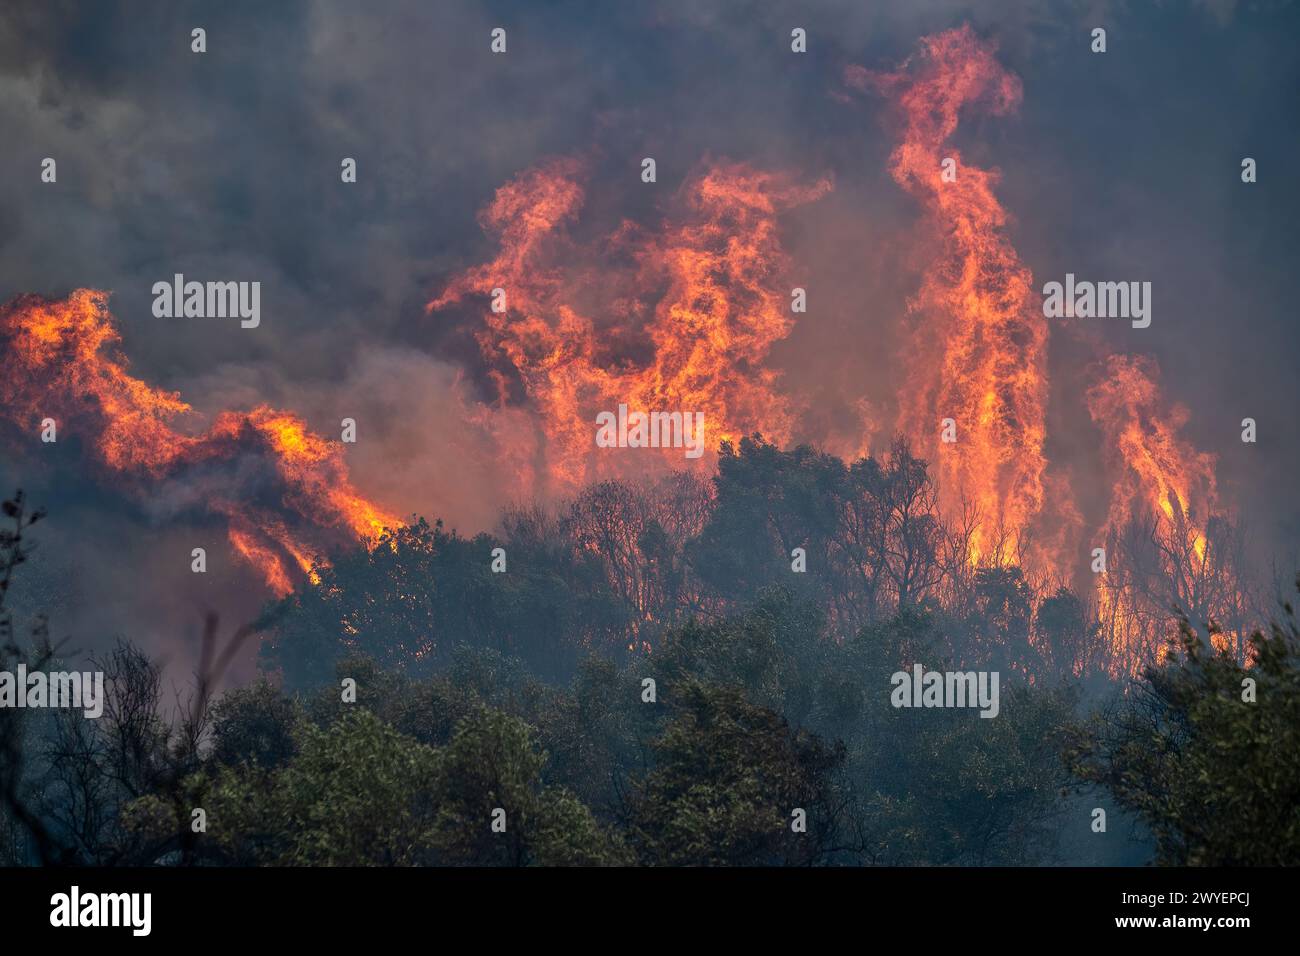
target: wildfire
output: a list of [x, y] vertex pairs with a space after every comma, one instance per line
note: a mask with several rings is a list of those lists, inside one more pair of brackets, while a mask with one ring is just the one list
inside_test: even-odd
[[1158, 370], [1153, 359], [1112, 355], [1103, 364], [1101, 375], [1086, 395], [1089, 412], [1102, 434], [1112, 478], [1110, 507], [1101, 533], [1109, 557], [1107, 574], [1098, 578], [1098, 602], [1103, 626], [1118, 656], [1134, 667], [1160, 649], [1139, 644], [1151, 630], [1148, 619], [1164, 617], [1172, 604], [1189, 611], [1194, 622], [1210, 621], [1231, 626], [1228, 634], [1215, 636], [1217, 645], [1242, 635], [1231, 625], [1237, 617], [1240, 587], [1220, 540], [1211, 542], [1207, 524], [1222, 511], [1218, 500], [1213, 455], [1198, 451], [1178, 434], [1189, 418], [1181, 406], [1165, 407], [1157, 382]]
[[[601, 412], [703, 414], [708, 469], [720, 443], [759, 431], [780, 446], [799, 440], [800, 403], [780, 390], [780, 374], [768, 365], [770, 351], [793, 330], [787, 260], [777, 232], [781, 213], [824, 196], [832, 185], [725, 161], [704, 164], [670, 200], [657, 229], [624, 222], [596, 240], [574, 239], [587, 198], [588, 163], [567, 157], [529, 168], [499, 188], [478, 219], [497, 244], [495, 256], [454, 276], [426, 307], [428, 315], [471, 306], [482, 314], [474, 332], [487, 378], [458, 381], [447, 400], [492, 439], [522, 493], [543, 496], [691, 462], [678, 451], [624, 455], [602, 453], [595, 440]], [[1040, 582], [1069, 580], [1080, 566], [1083, 521], [1060, 463], [1047, 461], [1048, 327], [1030, 271], [1007, 236], [1008, 216], [995, 192], [1000, 173], [967, 163], [952, 141], [961, 119], [974, 109], [1005, 116], [1018, 109], [1022, 86], [968, 26], [924, 38], [919, 53], [890, 74], [849, 67], [846, 85], [884, 94], [898, 117], [898, 142], [889, 162], [893, 179], [919, 203], [928, 240], [919, 288], [909, 307], [913, 335], [896, 424], [934, 468], [944, 518], [966, 526], [969, 567], [1019, 565]], [[267, 407], [220, 413], [205, 431], [176, 427], [196, 417], [186, 401], [129, 375], [103, 292], [81, 289], [59, 302], [25, 295], [0, 310], [0, 392], [5, 414], [26, 431], [48, 416], [86, 436], [107, 471], [141, 482], [176, 478], [195, 466], [251, 457], [274, 478], [243, 494], [209, 495], [205, 505], [226, 520], [231, 544], [280, 595], [314, 573], [326, 531], [372, 543], [400, 522], [353, 489], [340, 445], [315, 434], [294, 414]], [[1105, 358], [1085, 398], [1106, 450], [1111, 493], [1097, 539], [1106, 543], [1109, 566], [1096, 591], [1100, 617], [1119, 668], [1134, 668], [1154, 655], [1146, 640], [1173, 603], [1204, 620], [1242, 620], [1242, 598], [1215, 486], [1214, 459], [1179, 436], [1187, 413], [1162, 401], [1153, 361], [1116, 355]], [[956, 442], [941, 441], [941, 421], [954, 419]], [[488, 400], [473, 397], [486, 382]]]
[[352, 489], [340, 446], [311, 432], [297, 416], [262, 405], [248, 412], [222, 412], [205, 433], [186, 434], [175, 429], [176, 422], [198, 417], [178, 393], [157, 389], [130, 375], [118, 349], [120, 337], [107, 306], [107, 292], [79, 288], [62, 301], [24, 295], [0, 309], [0, 338], [6, 343], [0, 362], [0, 395], [5, 415], [17, 426], [33, 434], [46, 416], [84, 436], [109, 473], [142, 482], [176, 476], [189, 466], [252, 455], [269, 463], [278, 480], [279, 506], [297, 518], [292, 528], [271, 510], [252, 501], [207, 501], [208, 508], [226, 518], [233, 549], [260, 570], [270, 588], [279, 595], [290, 592], [295, 573], [310, 572], [322, 529], [343, 529], [359, 539], [372, 541], [401, 523]]
[[[899, 424], [936, 464], [941, 506], [951, 521], [974, 521], [968, 550], [972, 565], [1017, 563], [1041, 578], [1068, 579], [1083, 522], [1065, 474], [1050, 470], [1045, 456], [1048, 328], [1030, 273], [1004, 232], [1008, 216], [993, 191], [999, 174], [966, 164], [951, 141], [962, 112], [978, 105], [994, 116], [1014, 112], [1022, 96], [1019, 80], [996, 62], [993, 49], [966, 27], [922, 39], [920, 53], [894, 73], [880, 74], [850, 66], [844, 77], [850, 87], [884, 93], [896, 108], [902, 132], [891, 158], [892, 177], [921, 203], [940, 251], [926, 271], [911, 310], [920, 319], [909, 358], [909, 387], [899, 396]], [[1214, 520], [1224, 527], [1214, 481], [1214, 459], [1178, 437], [1187, 411], [1163, 406], [1152, 361], [1111, 355], [1087, 395], [1090, 414], [1102, 432], [1113, 478], [1109, 506], [1099, 537], [1108, 543], [1112, 567], [1098, 579], [1098, 610], [1117, 670], [1134, 670], [1160, 652], [1148, 642], [1175, 605], [1200, 621], [1242, 621], [1243, 595], [1230, 558], [1207, 531]], [[950, 417], [957, 423], [957, 442], [943, 445], [938, 439], [938, 421]]]
[[1218, 508], [1213, 455], [1197, 451], [1176, 435], [1189, 418], [1184, 407], [1162, 408], [1155, 362], [1150, 359], [1112, 355], [1107, 360], [1102, 378], [1088, 390], [1088, 409], [1094, 421], [1100, 426], [1117, 472], [1105, 528], [1107, 538], [1116, 534], [1133, 514], [1156, 511], [1172, 526], [1177, 526], [1192, 554], [1200, 561], [1206, 560], [1206, 538], [1193, 522], [1195, 501], [1203, 514]]
[[[944, 510], [953, 517], [973, 511], [976, 521], [970, 541], [971, 563], [1054, 562], [1054, 555], [1028, 553], [1028, 531], [1044, 507], [1047, 326], [1033, 291], [1031, 275], [1004, 232], [1008, 217], [993, 190], [999, 173], [964, 163], [961, 152], [950, 143], [963, 111], [979, 104], [997, 116], [1016, 110], [1022, 95], [1020, 81], [997, 63], [992, 46], [982, 43], [968, 26], [923, 39], [920, 54], [893, 74], [876, 74], [851, 66], [844, 79], [852, 88], [881, 91], [890, 98], [901, 120], [900, 141], [891, 156], [891, 174], [922, 206], [942, 252], [927, 270], [911, 308], [921, 319], [908, 359], [910, 388], [899, 399], [899, 425], [936, 465]], [[953, 418], [958, 433], [955, 443], [940, 443], [940, 420]], [[955, 178], [942, 176], [944, 160], [952, 160]]]
[[[684, 216], [667, 221], [657, 235], [648, 235], [627, 223], [592, 249], [576, 248], [563, 232], [583, 206], [582, 164], [569, 158], [530, 169], [502, 187], [479, 218], [485, 230], [498, 236], [500, 249], [494, 260], [459, 274], [427, 308], [431, 314], [469, 297], [488, 298], [496, 288], [505, 293], [504, 311], [486, 311], [478, 341], [499, 388], [495, 411], [510, 408], [512, 383], [519, 383], [542, 433], [547, 476], [562, 490], [607, 476], [630, 473], [626, 456], [594, 456], [595, 415], [624, 403], [633, 411], [680, 410], [704, 414], [709, 449], [757, 430], [782, 443], [792, 438], [793, 403], [777, 391], [778, 374], [763, 365], [770, 348], [793, 328], [787, 293], [775, 284], [787, 262], [777, 237], [776, 216], [783, 210], [821, 196], [831, 187], [827, 180], [807, 186], [741, 164], [715, 163], [683, 187]], [[583, 301], [598, 302], [605, 317], [599, 325], [582, 310]]]

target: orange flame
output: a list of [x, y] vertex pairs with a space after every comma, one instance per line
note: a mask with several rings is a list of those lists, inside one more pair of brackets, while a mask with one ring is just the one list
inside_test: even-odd
[[[935, 463], [943, 508], [952, 518], [972, 509], [977, 519], [969, 545], [972, 564], [1001, 564], [1036, 557], [1040, 565], [1054, 560], [1042, 552], [1030, 556], [1027, 533], [1044, 506], [1047, 326], [1033, 292], [1031, 275], [1004, 232], [1008, 217], [993, 190], [1000, 175], [963, 162], [961, 152], [950, 143], [963, 110], [981, 102], [996, 116], [1014, 111], [1021, 99], [1021, 83], [995, 60], [993, 46], [982, 43], [968, 26], [922, 39], [920, 55], [896, 73], [880, 75], [852, 66], [844, 77], [852, 88], [881, 90], [892, 98], [902, 119], [901, 140], [890, 158], [893, 178], [921, 202], [942, 252], [927, 272], [911, 310], [924, 316], [909, 357], [909, 390], [900, 397], [899, 428], [915, 437], [924, 454]], [[940, 422], [949, 417], [956, 423], [956, 443], [940, 442]], [[955, 160], [956, 181], [943, 181], [943, 161]]]
[[262, 405], [247, 413], [222, 412], [207, 432], [192, 436], [177, 431], [172, 423], [195, 414], [177, 393], [156, 389], [128, 373], [126, 360], [118, 351], [120, 337], [107, 308], [108, 293], [80, 288], [61, 301], [23, 295], [0, 310], [0, 336], [7, 344], [0, 362], [0, 393], [6, 417], [22, 429], [34, 428], [45, 416], [88, 436], [98, 457], [110, 472], [146, 479], [160, 479], [198, 462], [228, 459], [240, 453], [259, 453], [271, 462], [283, 488], [281, 506], [297, 514], [294, 530], [268, 510], [246, 501], [209, 501], [209, 507], [227, 518], [231, 546], [262, 573], [269, 587], [280, 596], [293, 589], [289, 560], [304, 572], [312, 569], [314, 529], [343, 528], [359, 539], [372, 541], [401, 523], [353, 490], [340, 446], [311, 432], [297, 416]]
[[[890, 165], [895, 180], [922, 203], [942, 253], [924, 277], [912, 310], [924, 317], [911, 353], [909, 389], [900, 396], [899, 426], [908, 434], [926, 436], [919, 444], [936, 464], [943, 510], [951, 518], [976, 518], [968, 549], [973, 563], [1014, 563], [1060, 581], [1071, 564], [1082, 522], [1065, 474], [1048, 468], [1045, 456], [1048, 328], [1029, 272], [1005, 234], [1007, 215], [994, 193], [998, 173], [967, 165], [950, 142], [962, 111], [979, 103], [995, 116], [1015, 111], [1021, 98], [1021, 83], [994, 60], [994, 51], [967, 26], [922, 39], [920, 54], [893, 74], [875, 74], [853, 66], [844, 75], [849, 87], [882, 91], [895, 102], [903, 128]], [[1174, 603], [1203, 620], [1241, 619], [1242, 594], [1231, 558], [1211, 542], [1206, 523], [1219, 514], [1213, 459], [1176, 436], [1186, 419], [1186, 410], [1162, 408], [1153, 361], [1111, 356], [1103, 379], [1088, 392], [1088, 406], [1106, 441], [1115, 475], [1102, 538], [1113, 543], [1135, 521], [1153, 526], [1154, 559], [1142, 570], [1129, 566], [1100, 580], [1097, 605], [1119, 669], [1133, 669], [1157, 656], [1159, 648], [1137, 644], [1155, 632]], [[949, 417], [957, 421], [957, 443], [944, 445], [935, 438], [939, 419]], [[942, 176], [946, 160], [952, 160], [956, 179]]]
[[[704, 412], [709, 468], [718, 444], [759, 430], [780, 446], [793, 442], [801, 406], [779, 390], [780, 374], [766, 366], [770, 350], [793, 329], [777, 217], [830, 191], [828, 179], [803, 186], [787, 176], [724, 161], [707, 165], [686, 181], [657, 232], [625, 222], [602, 240], [584, 243], [570, 237], [586, 202], [586, 163], [567, 157], [529, 169], [501, 187], [478, 218], [499, 245], [494, 257], [453, 277], [425, 309], [429, 313], [505, 296], [503, 312], [484, 307], [476, 336], [493, 392], [490, 402], [476, 404], [460, 381], [451, 399], [499, 445], [500, 457], [517, 470], [521, 492], [569, 491], [598, 480], [689, 464], [679, 450], [615, 456], [595, 447], [595, 415], [626, 404], [631, 411]], [[891, 74], [848, 68], [846, 84], [885, 93], [897, 108], [901, 137], [891, 156], [892, 178], [920, 203], [936, 250], [910, 308], [916, 321], [897, 421], [937, 471], [941, 507], [948, 519], [973, 520], [967, 552], [971, 566], [1017, 564], [1059, 580], [1075, 560], [1080, 519], [1067, 479], [1045, 459], [1048, 327], [1029, 271], [1006, 234], [1008, 216], [995, 193], [999, 173], [967, 164], [951, 142], [962, 116], [974, 106], [1002, 116], [1018, 108], [1022, 86], [968, 26], [924, 38], [918, 55]], [[334, 528], [371, 542], [399, 522], [352, 488], [340, 445], [312, 433], [296, 415], [260, 405], [249, 412], [221, 412], [205, 433], [180, 433], [174, 423], [195, 413], [177, 394], [154, 388], [128, 374], [103, 292], [82, 289], [59, 302], [26, 295], [0, 310], [0, 394], [6, 416], [25, 429], [51, 414], [76, 423], [109, 470], [142, 479], [165, 479], [186, 466], [252, 452], [274, 466], [279, 501], [213, 500], [208, 505], [227, 520], [231, 544], [282, 595], [305, 575], [315, 581], [317, 532]], [[1087, 395], [1088, 411], [1104, 437], [1114, 482], [1102, 531], [1109, 550], [1138, 521], [1153, 522], [1155, 576], [1172, 583], [1172, 595], [1146, 593], [1128, 553], [1100, 581], [1097, 601], [1115, 656], [1131, 669], [1154, 655], [1137, 641], [1167, 614], [1166, 596], [1208, 617], [1225, 614], [1238, 587], [1212, 524], [1218, 510], [1213, 458], [1179, 437], [1187, 412], [1163, 407], [1153, 361], [1112, 355]], [[957, 442], [940, 441], [941, 419], [956, 420]], [[943, 161], [951, 159], [957, 176], [945, 182]]]
[[1118, 532], [1131, 515], [1150, 512], [1161, 514], [1166, 522], [1183, 524], [1188, 546], [1199, 561], [1206, 556], [1206, 536], [1191, 523], [1194, 511], [1206, 514], [1218, 508], [1213, 455], [1197, 451], [1176, 435], [1189, 418], [1185, 407], [1162, 408], [1154, 359], [1111, 355], [1105, 364], [1104, 377], [1088, 390], [1088, 409], [1094, 421], [1102, 428], [1106, 448], [1111, 451], [1112, 464], [1118, 469], [1105, 529], [1108, 537]]
[[[478, 340], [499, 388], [494, 411], [506, 411], [513, 383], [518, 381], [542, 432], [546, 474], [565, 491], [602, 477], [632, 474], [648, 467], [644, 456], [599, 455], [594, 445], [595, 415], [624, 403], [633, 411], [703, 412], [708, 448], [758, 430], [781, 443], [790, 440], [793, 403], [776, 391], [778, 374], [762, 365], [771, 346], [792, 328], [788, 299], [775, 282], [787, 262], [778, 242], [776, 218], [779, 211], [817, 198], [831, 188], [826, 180], [807, 187], [740, 164], [719, 163], [690, 180], [683, 189], [684, 217], [649, 237], [627, 222], [596, 249], [575, 249], [562, 230], [577, 217], [584, 199], [581, 162], [564, 158], [527, 171], [502, 187], [479, 218], [485, 230], [499, 236], [500, 250], [491, 262], [466, 270], [426, 307], [432, 313], [470, 297], [487, 297], [497, 288], [505, 293], [506, 311], [487, 311]], [[601, 301], [605, 316], [599, 324], [582, 311], [581, 301]], [[588, 268], [575, 267], [572, 260], [596, 260], [602, 253], [617, 260]], [[686, 465], [680, 451], [664, 451], [660, 463]], [[560, 251], [570, 256], [564, 270], [554, 264]]]
[[[1112, 355], [1105, 361], [1102, 376], [1086, 393], [1089, 413], [1101, 431], [1113, 480], [1110, 506], [1102, 533], [1108, 556], [1108, 572], [1098, 578], [1098, 603], [1102, 622], [1116, 655], [1130, 671], [1160, 653], [1160, 648], [1139, 643], [1150, 638], [1149, 618], [1166, 619], [1170, 605], [1178, 605], [1197, 621], [1232, 622], [1241, 593], [1229, 556], [1207, 536], [1207, 521], [1221, 513], [1215, 479], [1215, 456], [1197, 450], [1178, 435], [1189, 415], [1182, 406], [1165, 407], [1157, 382], [1158, 368], [1153, 359]], [[1236, 631], [1214, 636], [1218, 647], [1237, 635]], [[1133, 521], [1141, 522], [1136, 540], [1130, 535]], [[1151, 592], [1148, 582], [1155, 580], [1162, 586]]]

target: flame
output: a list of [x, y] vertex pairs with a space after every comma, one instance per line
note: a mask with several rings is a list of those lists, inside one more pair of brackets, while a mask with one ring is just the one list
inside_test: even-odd
[[[593, 247], [577, 247], [564, 231], [577, 218], [584, 200], [582, 162], [564, 158], [527, 171], [500, 188], [479, 219], [484, 229], [498, 238], [500, 249], [492, 260], [458, 274], [426, 308], [431, 314], [468, 298], [490, 297], [495, 288], [505, 291], [506, 310], [485, 312], [478, 341], [496, 382], [495, 413], [512, 408], [512, 386], [517, 382], [542, 434], [544, 477], [565, 491], [607, 476], [629, 475], [647, 468], [645, 457], [595, 453], [595, 414], [626, 404], [630, 411], [703, 412], [709, 451], [757, 430], [780, 443], [791, 439], [794, 403], [777, 391], [778, 373], [763, 364], [770, 348], [793, 328], [787, 293], [775, 284], [787, 263], [777, 237], [777, 214], [829, 191], [829, 180], [802, 187], [783, 176], [732, 163], [716, 163], [688, 181], [679, 197], [685, 212], [652, 236], [627, 223]], [[660, 462], [681, 468], [686, 462], [680, 450], [663, 450]], [[589, 300], [603, 311], [599, 324], [583, 310]]]
[[[428, 315], [471, 306], [482, 311], [474, 335], [486, 369], [477, 381], [458, 380], [448, 401], [490, 438], [524, 495], [572, 491], [594, 482], [691, 464], [677, 448], [612, 455], [594, 447], [595, 415], [626, 403], [631, 411], [704, 412], [708, 449], [699, 465], [712, 469], [718, 444], [760, 431], [779, 446], [795, 442], [803, 405], [784, 393], [768, 355], [793, 329], [778, 222], [783, 212], [824, 196], [832, 186], [729, 161], [707, 162], [684, 182], [655, 229], [624, 222], [595, 240], [575, 238], [587, 198], [587, 162], [571, 157], [541, 163], [502, 185], [478, 218], [497, 246], [494, 256], [453, 276], [425, 308]], [[1048, 327], [1029, 271], [1007, 235], [1008, 216], [996, 194], [999, 172], [967, 163], [952, 141], [961, 119], [975, 107], [1001, 117], [1018, 109], [1021, 82], [996, 61], [994, 48], [966, 26], [922, 39], [919, 53], [891, 74], [846, 69], [846, 85], [885, 94], [898, 116], [899, 141], [890, 158], [891, 175], [919, 204], [930, 245], [918, 293], [909, 304], [913, 335], [896, 422], [935, 469], [944, 517], [970, 526], [966, 557], [971, 567], [1017, 563], [1041, 580], [1078, 566], [1078, 535], [1083, 525], [1066, 472], [1045, 457]], [[129, 376], [104, 292], [82, 289], [57, 302], [25, 295], [0, 310], [0, 392], [5, 414], [24, 430], [50, 415], [90, 438], [99, 461], [111, 472], [142, 482], [167, 480], [194, 466], [250, 455], [270, 469], [276, 494], [215, 496], [205, 504], [225, 519], [232, 547], [282, 595], [304, 578], [319, 583], [319, 543], [331, 528], [371, 543], [400, 522], [352, 488], [341, 445], [313, 433], [297, 415], [265, 406], [220, 413], [206, 430], [177, 427], [198, 417], [182, 397]], [[1168, 598], [1207, 618], [1227, 616], [1241, 590], [1214, 523], [1221, 514], [1212, 457], [1179, 436], [1188, 414], [1162, 400], [1154, 361], [1112, 355], [1087, 393], [1087, 407], [1108, 451], [1110, 498], [1099, 530], [1113, 560], [1096, 591], [1099, 613], [1119, 669], [1133, 669], [1159, 652], [1143, 643], [1168, 613]], [[1136, 524], [1149, 529], [1150, 555], [1124, 543]], [[939, 439], [943, 418], [956, 421], [956, 443]], [[954, 160], [956, 180], [944, 181], [944, 160]], [[864, 419], [878, 417], [860, 400]]]
[[267, 585], [278, 597], [292, 592], [293, 584], [284, 566], [281, 555], [261, 542], [256, 534], [236, 520], [231, 521], [228, 527], [228, 538], [235, 551], [247, 562], [260, 569], [264, 576]]
[[[1101, 619], [1117, 656], [1132, 670], [1160, 649], [1141, 646], [1149, 618], [1164, 617], [1170, 604], [1177, 604], [1198, 619], [1221, 621], [1232, 616], [1231, 602], [1241, 591], [1224, 555], [1211, 545], [1206, 530], [1207, 519], [1222, 512], [1215, 480], [1215, 455], [1198, 451], [1178, 434], [1188, 420], [1188, 411], [1180, 406], [1166, 407], [1158, 385], [1158, 364], [1151, 358], [1110, 355], [1102, 365], [1102, 374], [1086, 393], [1089, 413], [1101, 431], [1112, 477], [1110, 507], [1101, 533], [1108, 552], [1108, 572], [1098, 578], [1098, 601]], [[1146, 521], [1140, 543], [1151, 547], [1137, 550], [1125, 539], [1134, 521]], [[1167, 585], [1151, 593], [1145, 588], [1151, 579]], [[1218, 634], [1214, 643], [1223, 647], [1233, 634]]]
[[[1031, 275], [1005, 234], [1007, 215], [994, 192], [1000, 174], [963, 162], [961, 152], [950, 143], [962, 111], [979, 103], [996, 116], [1015, 111], [1022, 96], [1020, 81], [995, 60], [993, 47], [980, 41], [968, 26], [922, 39], [920, 54], [893, 74], [874, 74], [855, 66], [845, 71], [846, 84], [860, 90], [875, 89], [889, 95], [901, 119], [900, 141], [891, 156], [892, 177], [921, 203], [940, 250], [910, 308], [924, 319], [909, 355], [909, 388], [899, 398], [899, 426], [935, 464], [943, 509], [951, 518], [973, 511], [976, 522], [968, 547], [972, 564], [999, 564], [1032, 558], [1041, 564], [1055, 564], [1055, 557], [1040, 550], [1031, 556], [1028, 532], [1044, 508], [1047, 325], [1033, 291]], [[956, 443], [940, 442], [940, 422], [949, 417], [956, 423]], [[955, 160], [956, 181], [942, 181], [942, 163]]]
[[1197, 451], [1176, 435], [1189, 418], [1186, 410], [1180, 406], [1164, 409], [1157, 381], [1158, 367], [1152, 358], [1112, 355], [1106, 360], [1104, 376], [1089, 389], [1087, 399], [1090, 416], [1101, 427], [1112, 464], [1118, 469], [1105, 528], [1108, 536], [1116, 534], [1132, 514], [1156, 510], [1171, 525], [1181, 525], [1188, 547], [1198, 560], [1205, 560], [1207, 544], [1204, 534], [1191, 522], [1194, 509], [1206, 513], [1218, 510], [1214, 455]]
[[269, 461], [283, 491], [278, 506], [294, 515], [293, 528], [273, 511], [250, 501], [209, 501], [207, 507], [227, 519], [229, 540], [236, 552], [260, 570], [271, 590], [282, 596], [292, 590], [291, 564], [311, 576], [320, 529], [342, 528], [360, 540], [374, 541], [401, 522], [353, 490], [340, 445], [313, 434], [297, 416], [262, 405], [247, 412], [222, 412], [205, 433], [185, 434], [174, 423], [198, 417], [178, 393], [157, 389], [130, 375], [119, 350], [120, 336], [107, 306], [108, 292], [80, 288], [61, 301], [25, 295], [0, 308], [0, 338], [7, 342], [0, 363], [0, 392], [5, 416], [20, 428], [34, 430], [44, 417], [54, 418], [59, 426], [88, 437], [95, 454], [109, 472], [144, 481], [165, 479], [192, 465], [252, 454]]
[[[967, 26], [922, 39], [920, 53], [894, 73], [878, 74], [852, 66], [844, 74], [850, 88], [880, 91], [891, 99], [901, 120], [900, 141], [891, 156], [892, 177], [920, 202], [940, 251], [909, 308], [922, 319], [909, 358], [909, 385], [899, 397], [899, 426], [936, 462], [942, 511], [958, 523], [975, 515], [968, 552], [972, 564], [1016, 562], [1042, 579], [1066, 577], [1083, 523], [1066, 473], [1049, 467], [1045, 456], [1048, 328], [1029, 272], [1005, 233], [1008, 217], [994, 192], [999, 174], [964, 163], [951, 141], [963, 111], [979, 104], [994, 116], [1014, 112], [1023, 96], [1019, 80], [996, 62], [993, 49]], [[1211, 543], [1206, 522], [1222, 514], [1215, 485], [1214, 459], [1177, 436], [1188, 415], [1181, 407], [1166, 408], [1158, 390], [1154, 361], [1111, 355], [1102, 380], [1088, 390], [1088, 408], [1111, 453], [1112, 488], [1101, 536], [1115, 547], [1127, 528], [1146, 523], [1155, 546], [1147, 567], [1112, 568], [1098, 583], [1098, 611], [1113, 650], [1114, 670], [1135, 670], [1161, 652], [1149, 643], [1174, 603], [1203, 620], [1241, 619], [1242, 591], [1230, 558]], [[939, 419], [951, 417], [957, 422], [957, 443], [944, 445], [935, 438]], [[944, 182], [943, 161], [955, 160], [956, 180]], [[1233, 634], [1212, 635], [1219, 647], [1230, 643]], [[1133, 564], [1133, 552], [1119, 558]]]

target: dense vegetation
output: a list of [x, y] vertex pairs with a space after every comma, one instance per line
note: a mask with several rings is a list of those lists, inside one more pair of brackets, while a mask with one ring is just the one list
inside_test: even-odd
[[[210, 699], [208, 689], [223, 660], [216, 621], [209, 621], [198, 684], [187, 701], [166, 698], [159, 665], [126, 640], [96, 662], [109, 686], [104, 717], [86, 721], [78, 711], [0, 711], [0, 857], [6, 862], [282, 865], [553, 865], [586, 864], [715, 865], [1128, 863], [1300, 863], [1300, 639], [1290, 607], [1269, 634], [1249, 638], [1245, 661], [1206, 640], [1214, 625], [1168, 618], [1168, 656], [1133, 680], [1122, 677], [1084, 599], [1052, 582], [1030, 582], [1013, 563], [970, 571], [960, 535], [937, 519], [927, 467], [898, 444], [884, 461], [845, 462], [801, 447], [787, 452], [755, 439], [725, 453], [711, 484], [682, 475], [640, 486], [609, 482], [590, 487], [557, 511], [535, 508], [507, 512], [497, 535], [469, 538], [417, 521], [376, 547], [332, 555], [317, 585], [305, 585], [224, 645], [258, 635], [264, 679]], [[898, 709], [890, 704], [891, 674], [912, 667], [1000, 671], [1002, 700], [995, 720], [963, 708]], [[1, 669], [61, 666], [38, 621], [34, 640], [21, 640], [0, 603]], [[25, 551], [31, 520], [20, 498], [4, 505], [10, 524], [0, 542], [0, 602]], [[1107, 831], [1094, 832], [1094, 807], [1108, 811]], [[492, 570], [494, 548], [505, 549], [505, 572]], [[793, 571], [793, 549], [803, 548], [807, 571]]]

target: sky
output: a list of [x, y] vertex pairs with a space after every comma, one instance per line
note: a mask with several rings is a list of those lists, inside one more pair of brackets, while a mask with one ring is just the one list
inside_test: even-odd
[[[786, 172], [804, 184], [829, 177], [834, 190], [781, 216], [782, 246], [816, 304], [770, 352], [783, 391], [805, 403], [796, 437], [819, 444], [859, 427], [877, 449], [889, 437], [910, 299], [917, 292], [916, 203], [888, 175], [894, 136], [884, 102], [843, 95], [844, 68], [893, 69], [925, 35], [969, 23], [1023, 83], [1024, 99], [1014, 116], [974, 116], [957, 134], [967, 161], [1001, 170], [996, 193], [1011, 217], [1007, 232], [1038, 284], [1065, 274], [1153, 282], [1152, 327], [1097, 326], [1111, 348], [1155, 357], [1167, 398], [1188, 408], [1187, 438], [1216, 457], [1219, 481], [1265, 556], [1293, 559], [1299, 536], [1294, 255], [1300, 235], [1297, 6], [1284, 3], [857, 2], [381, 3], [5, 3], [0, 23], [0, 302], [26, 292], [61, 298], [79, 286], [109, 290], [132, 373], [209, 413], [266, 402], [293, 410], [325, 434], [351, 414], [364, 436], [347, 454], [355, 486], [394, 512], [440, 517], [467, 533], [489, 528], [518, 491], [467, 430], [454, 393], [487, 401], [493, 386], [477, 354], [473, 309], [426, 314], [424, 306], [459, 271], [490, 258], [496, 246], [476, 219], [502, 183], [552, 157], [581, 156], [591, 169], [589, 205], [575, 231], [589, 239], [624, 219], [653, 227], [703, 162], [719, 157]], [[55, 634], [91, 651], [122, 633], [180, 665], [192, 658], [204, 608], [218, 608], [230, 622], [253, 615], [267, 596], [250, 570], [220, 555], [202, 582], [188, 571], [193, 541], [222, 538], [216, 522], [169, 501], [166, 487], [129, 497], [99, 479], [73, 442], [43, 450], [0, 426], [0, 481], [51, 510], [20, 606], [50, 612]], [[1084, 349], [1062, 334], [1051, 343], [1051, 448], [1079, 465], [1079, 497], [1101, 496], [1095, 435], [1079, 417]], [[173, 275], [262, 282], [262, 324], [154, 317], [151, 287]], [[642, 157], [655, 156], [659, 180], [651, 190], [638, 177]], [[1241, 418], [1258, 419], [1259, 444], [1239, 442]], [[57, 158], [58, 184], [40, 182], [41, 158]], [[791, 55], [791, 28], [807, 30], [808, 54]], [[341, 158], [357, 159], [357, 183], [340, 184]], [[507, 54], [489, 52], [492, 28], [507, 29]], [[1241, 183], [1240, 161], [1257, 159], [1258, 183]], [[1107, 53], [1090, 52], [1090, 32], [1107, 29]], [[192, 28], [207, 30], [207, 53], [191, 52]]]

